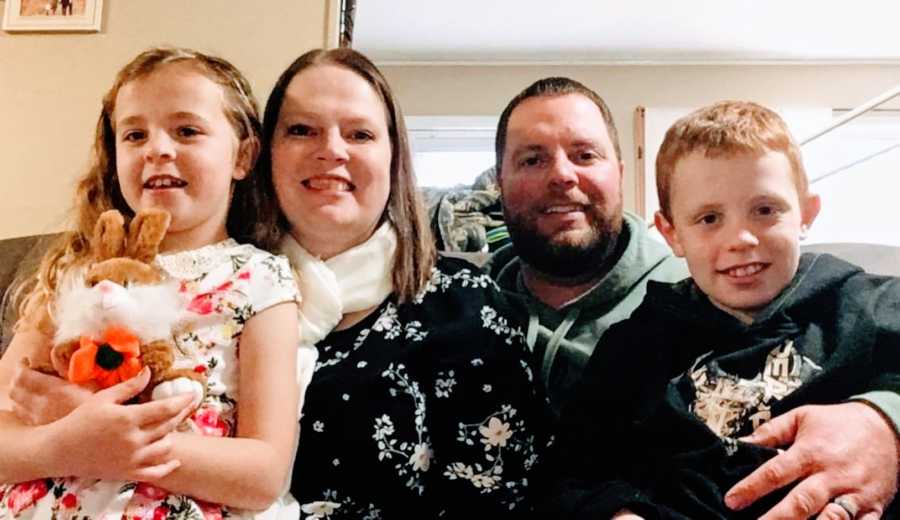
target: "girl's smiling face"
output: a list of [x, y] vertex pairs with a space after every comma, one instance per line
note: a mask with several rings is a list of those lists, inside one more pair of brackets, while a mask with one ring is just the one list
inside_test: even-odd
[[116, 167], [119, 186], [126, 201], [133, 211], [149, 207], [165, 208], [173, 217], [162, 249], [192, 249], [224, 239], [227, 235], [225, 224], [230, 202], [232, 181], [246, 177], [251, 161], [250, 154], [243, 151], [234, 128], [226, 116], [224, 90], [189, 63], [174, 63], [162, 66], [123, 85], [117, 94], [112, 118], [116, 142]]

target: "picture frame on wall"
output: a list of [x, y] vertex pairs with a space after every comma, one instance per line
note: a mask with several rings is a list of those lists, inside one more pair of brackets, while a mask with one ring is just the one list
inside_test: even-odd
[[9, 32], [97, 32], [101, 30], [102, 10], [102, 0], [6, 0], [2, 29]]

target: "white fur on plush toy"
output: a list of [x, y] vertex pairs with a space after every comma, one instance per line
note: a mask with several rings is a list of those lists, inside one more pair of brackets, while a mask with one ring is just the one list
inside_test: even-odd
[[168, 280], [160, 284], [125, 287], [105, 279], [93, 287], [87, 287], [82, 280], [73, 280], [61, 289], [56, 306], [55, 315], [58, 326], [54, 341], [58, 344], [84, 336], [100, 337], [109, 326], [116, 325], [126, 327], [144, 343], [170, 338], [180, 319], [187, 303], [179, 290], [178, 280]]
[[[125, 327], [138, 337], [141, 343], [150, 343], [157, 340], [168, 340], [172, 338], [172, 332], [180, 326], [187, 303], [186, 299], [179, 290], [179, 281], [172, 279], [154, 285], [136, 285], [125, 287], [109, 280], [103, 280], [92, 287], [87, 287], [82, 277], [75, 277], [63, 285], [58, 298], [55, 311], [58, 324], [55, 340], [58, 344], [84, 336], [100, 337], [109, 326], [116, 325]], [[203, 398], [204, 388], [199, 382], [186, 378], [177, 378], [170, 381], [163, 381], [153, 389], [152, 399], [156, 400], [184, 393], [192, 393], [195, 406]]]

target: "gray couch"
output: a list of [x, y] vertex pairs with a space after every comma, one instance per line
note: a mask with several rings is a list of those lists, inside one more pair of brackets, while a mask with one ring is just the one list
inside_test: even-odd
[[[0, 355], [9, 341], [11, 325], [15, 318], [14, 309], [9, 305], [7, 291], [15, 278], [23, 273], [34, 272], [44, 251], [57, 236], [56, 234], [30, 236], [0, 240], [0, 295], [2, 295], [2, 320], [0, 320]], [[804, 251], [819, 252], [828, 252], [862, 267], [872, 273], [900, 276], [900, 247], [870, 244], [839, 243], [806, 245], [802, 247]], [[452, 255], [466, 258], [480, 265], [485, 259], [482, 253], [453, 253]]]
[[17, 315], [10, 300], [10, 289], [16, 278], [36, 271], [44, 252], [58, 236], [57, 234], [45, 234], [0, 240], [0, 354], [2, 354], [11, 337], [11, 329]]

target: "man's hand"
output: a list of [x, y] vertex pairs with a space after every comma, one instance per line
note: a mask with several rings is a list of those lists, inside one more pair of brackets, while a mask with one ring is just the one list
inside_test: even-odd
[[37, 425], [47, 424], [65, 416], [92, 396], [91, 391], [69, 382], [61, 378], [41, 373], [31, 369], [27, 358], [23, 358], [16, 368], [12, 379], [9, 396], [12, 406], [12, 411], [24, 424]]
[[763, 516], [760, 520], [806, 519], [818, 514], [821, 519], [846, 519], [848, 515], [844, 508], [830, 502], [839, 497], [856, 508], [858, 520], [876, 520], [880, 518], [897, 489], [898, 459], [898, 439], [888, 420], [872, 407], [861, 401], [835, 405], [821, 406], [803, 406], [763, 424], [750, 436], [742, 440], [769, 447], [790, 446], [787, 450], [768, 461], [730, 490], [724, 500], [731, 509], [740, 510], [772, 491], [799, 481], [786, 497]]

